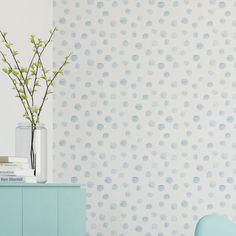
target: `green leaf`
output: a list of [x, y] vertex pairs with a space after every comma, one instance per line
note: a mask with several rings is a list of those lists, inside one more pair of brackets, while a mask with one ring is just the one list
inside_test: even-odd
[[21, 96], [23, 100], [27, 100], [27, 96], [24, 94], [21, 95]]
[[58, 73], [62, 75], [64, 75], [64, 72], [61, 70], [59, 70]]
[[50, 83], [52, 79], [51, 77], [47, 79], [47, 82]]
[[19, 72], [17, 71], [12, 71], [12, 72], [14, 76], [18, 76], [19, 74]]
[[27, 73], [27, 68], [23, 68], [22, 66], [21, 71], [23, 73]]
[[23, 117], [27, 119], [31, 122], [31, 120], [27, 113], [24, 113]]
[[35, 42], [35, 35], [31, 35], [30, 38], [30, 42], [33, 43]]
[[39, 116], [36, 121], [36, 124], [39, 124], [40, 122]]
[[12, 44], [8, 43], [5, 44], [6, 48], [10, 49]]
[[12, 52], [13, 56], [19, 55], [18, 54], [18, 52], [16, 51], [14, 51]]
[[7, 68], [3, 68], [2, 71], [7, 74], [10, 74], [9, 70]]
[[59, 71], [53, 71], [53, 75], [55, 76], [58, 72]]

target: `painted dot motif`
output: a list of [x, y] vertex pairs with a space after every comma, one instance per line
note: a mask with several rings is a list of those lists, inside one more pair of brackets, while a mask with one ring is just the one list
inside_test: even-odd
[[236, 173], [236, 125], [235, 121], [236, 105], [236, 22], [236, 1], [198, 0], [169, 1], [109, 0], [54, 0], [54, 20], [59, 30], [54, 41], [54, 65], [57, 66], [68, 52], [72, 52], [71, 61], [65, 72], [65, 76], [56, 82], [54, 98], [54, 177], [57, 182], [64, 182], [84, 184], [87, 190], [87, 236], [162, 236], [171, 235], [184, 236], [193, 235], [197, 220], [204, 215], [214, 213], [226, 215], [236, 222], [236, 187], [234, 177]]

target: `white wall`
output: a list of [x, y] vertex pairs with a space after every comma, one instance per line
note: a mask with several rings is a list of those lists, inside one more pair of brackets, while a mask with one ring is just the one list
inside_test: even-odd
[[[20, 53], [20, 57], [24, 62], [28, 64], [32, 53], [30, 44], [28, 39], [31, 33], [43, 38], [48, 38], [49, 31], [52, 27], [52, 0], [0, 0], [0, 26], [1, 30], [8, 32], [8, 38], [15, 46]], [[0, 62], [0, 141], [0, 154], [14, 155], [14, 135], [16, 124], [24, 120], [22, 117], [23, 111], [22, 106], [17, 98], [15, 98], [15, 92], [11, 89], [12, 85], [7, 77], [2, 72], [3, 63]], [[47, 102], [41, 121], [46, 124], [48, 131], [48, 146], [49, 150], [48, 154], [48, 165], [49, 181], [52, 181], [52, 125], [52, 97]], [[51, 68], [52, 56], [52, 50], [49, 49], [45, 62], [49, 68]], [[0, 48], [3, 49], [3, 48], [0, 44]]]

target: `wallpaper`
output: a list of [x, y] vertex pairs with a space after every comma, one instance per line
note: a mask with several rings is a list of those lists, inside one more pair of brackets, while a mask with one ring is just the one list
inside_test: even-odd
[[87, 190], [87, 236], [167, 236], [171, 235], [186, 236], [193, 235], [196, 223], [202, 216], [214, 213], [227, 216], [232, 220], [236, 221], [236, 186], [235, 182], [236, 166], [236, 122], [235, 118], [236, 108], [236, 1], [196, 0], [167, 1], [145, 0], [99, 0], [55, 0], [54, 5], [54, 20], [59, 29], [55, 38], [54, 49], [55, 67], [71, 51], [71, 61], [65, 72], [65, 76], [56, 83], [54, 101], [54, 177], [57, 182], [84, 184]]

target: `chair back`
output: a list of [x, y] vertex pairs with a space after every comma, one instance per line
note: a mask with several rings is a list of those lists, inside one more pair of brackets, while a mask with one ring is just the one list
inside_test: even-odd
[[197, 236], [236, 236], [236, 225], [225, 217], [224, 216], [212, 215], [209, 215], [202, 217], [198, 222], [196, 226], [195, 233], [194, 235]]

